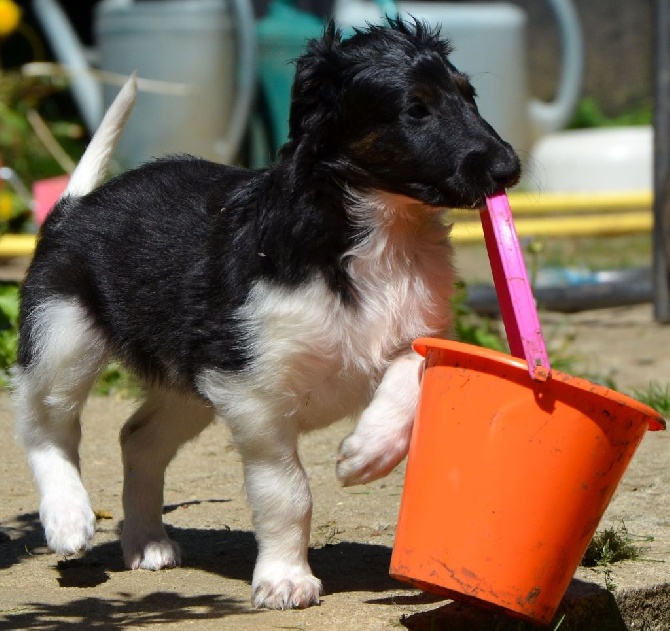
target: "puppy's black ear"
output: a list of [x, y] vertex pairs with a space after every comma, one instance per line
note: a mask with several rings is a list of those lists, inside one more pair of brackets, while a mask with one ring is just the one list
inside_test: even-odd
[[332, 116], [337, 105], [336, 98], [340, 88], [339, 84], [341, 80], [340, 65], [341, 56], [340, 45], [343, 37], [332, 19], [325, 28], [321, 38], [310, 40], [307, 44], [306, 53], [298, 58], [292, 92], [289, 122], [290, 141], [298, 142], [302, 136], [319, 126], [323, 126]]

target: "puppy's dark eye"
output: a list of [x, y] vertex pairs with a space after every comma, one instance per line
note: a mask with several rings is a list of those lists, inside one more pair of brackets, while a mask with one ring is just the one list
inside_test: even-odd
[[410, 105], [406, 112], [408, 116], [414, 119], [418, 120], [426, 118], [430, 115], [430, 111], [427, 106], [419, 102], [417, 102]]

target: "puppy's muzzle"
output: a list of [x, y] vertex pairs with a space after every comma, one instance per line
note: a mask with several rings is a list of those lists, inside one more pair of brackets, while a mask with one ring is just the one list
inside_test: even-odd
[[471, 182], [474, 188], [482, 188], [488, 195], [500, 189], [512, 187], [519, 181], [521, 173], [521, 166], [519, 158], [511, 147], [506, 143], [491, 147], [472, 150], [464, 157], [459, 171], [464, 181]]

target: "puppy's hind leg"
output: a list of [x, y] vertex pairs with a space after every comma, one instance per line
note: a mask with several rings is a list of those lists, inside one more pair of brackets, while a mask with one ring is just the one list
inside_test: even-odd
[[122, 430], [120, 438], [122, 447], [124, 467], [124, 485], [123, 494], [124, 518], [121, 541], [126, 566], [132, 569], [143, 569], [156, 570], [180, 565], [181, 557], [178, 545], [169, 539], [162, 522], [164, 474], [167, 466], [181, 445], [201, 432], [213, 419], [213, 412], [202, 400], [157, 387], [150, 390], [143, 404], [129, 419]]
[[41, 305], [26, 317], [23, 325], [20, 354], [25, 360], [14, 371], [14, 399], [17, 433], [24, 446], [40, 495], [40, 515], [49, 548], [62, 555], [69, 555], [87, 547], [95, 529], [95, 519], [88, 495], [81, 481], [78, 449], [81, 437], [80, 412], [90, 389], [107, 355], [105, 343], [81, 306], [73, 299], [54, 299]]

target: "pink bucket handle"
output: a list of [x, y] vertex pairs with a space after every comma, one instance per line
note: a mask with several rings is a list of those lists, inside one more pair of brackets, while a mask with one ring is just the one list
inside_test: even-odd
[[531, 378], [543, 382], [551, 376], [551, 369], [533, 295], [531, 289], [524, 261], [507, 196], [501, 191], [486, 199], [487, 209], [481, 209], [480, 213], [485, 240], [503, 321], [512, 355], [526, 360]]

